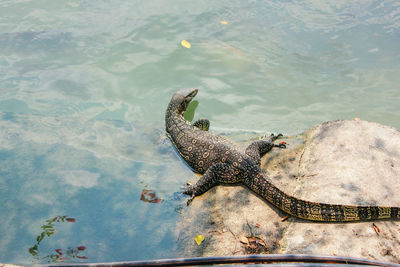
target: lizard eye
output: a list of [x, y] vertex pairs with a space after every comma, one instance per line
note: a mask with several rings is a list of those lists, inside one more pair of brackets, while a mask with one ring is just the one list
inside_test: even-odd
[[187, 99], [187, 98], [184, 100], [184, 104], [185, 108], [186, 109], [191, 100], [192, 99]]

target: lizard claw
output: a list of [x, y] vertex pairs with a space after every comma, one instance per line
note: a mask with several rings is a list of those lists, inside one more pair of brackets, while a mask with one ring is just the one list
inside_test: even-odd
[[193, 193], [191, 197], [190, 198], [189, 200], [188, 198], [187, 205], [188, 206], [189, 206], [195, 197], [195, 196]]
[[183, 194], [190, 195], [190, 196], [194, 195], [193, 190], [193, 186], [191, 184], [187, 183], [187, 185], [183, 193]]
[[[278, 139], [278, 138], [283, 136], [284, 135], [280, 133], [277, 135], [271, 134], [271, 138], [272, 142]], [[278, 144], [279, 145], [274, 144], [274, 147], [285, 148], [286, 148], [286, 144], [288, 144], [284, 141], [283, 141]]]
[[189, 206], [191, 202], [192, 202], [195, 197], [195, 194], [193, 189], [193, 185], [189, 183], [188, 182], [186, 188], [183, 193], [184, 194], [191, 196], [188, 200], [187, 202], [187, 206]]
[[285, 148], [286, 148], [286, 144], [288, 144], [284, 141], [280, 142], [278, 145], [274, 144], [274, 147]]
[[183, 192], [183, 194], [186, 194], [191, 195], [191, 193], [185, 193], [190, 190], [189, 189], [189, 188], [192, 184], [188, 182], [187, 181], [186, 185], [181, 185], [180, 188]]
[[281, 137], [284, 135], [280, 133], [277, 135], [276, 135], [272, 133], [271, 136], [271, 140], [274, 141], [280, 137]]

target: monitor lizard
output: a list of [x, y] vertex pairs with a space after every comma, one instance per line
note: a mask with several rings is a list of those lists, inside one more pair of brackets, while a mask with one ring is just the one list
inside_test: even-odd
[[293, 216], [306, 220], [326, 222], [337, 222], [364, 221], [382, 219], [400, 219], [400, 207], [342, 205], [312, 202], [299, 199], [285, 193], [274, 185], [260, 166], [260, 157], [275, 147], [284, 147], [284, 145], [277, 145], [273, 143], [282, 134], [272, 135], [268, 138], [252, 142], [243, 154], [234, 143], [220, 136], [208, 131], [209, 121], [205, 119], [200, 119], [192, 124], [184, 119], [183, 115], [190, 102], [198, 93], [198, 89], [192, 88], [184, 88], [174, 94], [169, 104], [165, 115], [167, 135], [185, 162], [196, 172], [203, 174], [195, 185], [188, 185], [184, 193], [191, 196], [188, 204], [197, 196], [204, 193], [217, 184], [232, 184], [241, 183], [272, 204], [279, 209]]

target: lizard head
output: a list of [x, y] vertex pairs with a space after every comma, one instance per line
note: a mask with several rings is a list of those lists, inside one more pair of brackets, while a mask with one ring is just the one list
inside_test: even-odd
[[183, 113], [186, 109], [193, 98], [197, 95], [198, 89], [196, 88], [185, 88], [181, 89], [173, 95], [171, 102], [176, 104], [179, 113]]

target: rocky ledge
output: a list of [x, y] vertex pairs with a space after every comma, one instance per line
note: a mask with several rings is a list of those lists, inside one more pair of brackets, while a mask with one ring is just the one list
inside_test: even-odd
[[[317, 223], [286, 216], [286, 214], [275, 208], [245, 187], [239, 186], [218, 186], [194, 200], [189, 207], [184, 209], [176, 230], [178, 244], [182, 252], [181, 257], [237, 255], [257, 253], [273, 253], [335, 255], [367, 258], [396, 263], [400, 263], [400, 221], [384, 221], [349, 223]], [[275, 184], [286, 193], [305, 200], [337, 204], [400, 206], [400, 132], [395, 128], [364, 121], [332, 121], [315, 127], [303, 134], [285, 139], [288, 144], [288, 149], [275, 149], [263, 157], [261, 166]], [[198, 246], [195, 241], [196, 235], [204, 235], [204, 241]]]

